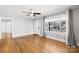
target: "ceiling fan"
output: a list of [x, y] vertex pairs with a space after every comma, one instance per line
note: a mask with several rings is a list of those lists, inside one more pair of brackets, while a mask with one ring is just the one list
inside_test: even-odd
[[38, 12], [34, 12], [33, 9], [29, 9], [29, 11], [24, 11], [22, 12], [26, 14], [26, 16], [30, 16], [31, 15], [35, 17], [38, 15], [40, 15], [42, 14]]

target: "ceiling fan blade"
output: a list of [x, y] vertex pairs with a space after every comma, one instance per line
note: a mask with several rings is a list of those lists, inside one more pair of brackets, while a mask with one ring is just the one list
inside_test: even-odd
[[24, 13], [31, 13], [33, 12], [22, 11]]
[[41, 13], [33, 13], [33, 16], [36, 17], [36, 15], [41, 15]]
[[32, 13], [36, 15], [41, 15], [41, 13]]
[[24, 13], [28, 13], [30, 12], [22, 11]]
[[26, 16], [28, 16], [32, 14], [30, 11]]

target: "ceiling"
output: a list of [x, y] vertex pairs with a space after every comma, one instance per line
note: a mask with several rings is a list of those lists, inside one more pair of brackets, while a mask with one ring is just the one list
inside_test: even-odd
[[[73, 6], [71, 5], [0, 5], [0, 16], [9, 17], [15, 18], [28, 19], [36, 19], [44, 16], [48, 16], [54, 14], [62, 12], [66, 10], [71, 7]], [[41, 14], [41, 15], [36, 17], [30, 16], [25, 16], [27, 15], [22, 12], [23, 11], [27, 11], [27, 9], [33, 9], [34, 12], [40, 12]]]

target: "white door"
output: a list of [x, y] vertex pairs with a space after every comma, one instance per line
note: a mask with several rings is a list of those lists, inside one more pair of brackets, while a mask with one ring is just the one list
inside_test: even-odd
[[2, 24], [2, 33], [5, 32], [7, 32], [6, 28], [7, 30], [7, 23], [3, 21], [1, 22]]
[[8, 34], [8, 32], [11, 33], [12, 33], [12, 21], [10, 20], [3, 20], [1, 21], [2, 25], [2, 31], [0, 32], [4, 33], [7, 32]]
[[41, 35], [41, 22], [37, 20], [35, 22], [35, 33], [39, 35]]
[[39, 24], [38, 23], [34, 24], [36, 25], [36, 34], [40, 34], [40, 30], [39, 32], [40, 28], [39, 30]]
[[2, 20], [2, 33], [5, 32], [11, 32], [12, 28], [11, 30], [12, 27], [11, 22], [12, 24], [11, 20]]
[[8, 21], [7, 24], [7, 32], [11, 32], [11, 21]]

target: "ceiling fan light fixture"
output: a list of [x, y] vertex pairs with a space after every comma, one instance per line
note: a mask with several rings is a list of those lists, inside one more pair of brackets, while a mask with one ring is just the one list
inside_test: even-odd
[[37, 17], [35, 16], [40, 15], [42, 14], [38, 12], [34, 12], [33, 9], [29, 9], [29, 13], [28, 11], [23, 11], [23, 13], [28, 14], [25, 16], [32, 16]]

